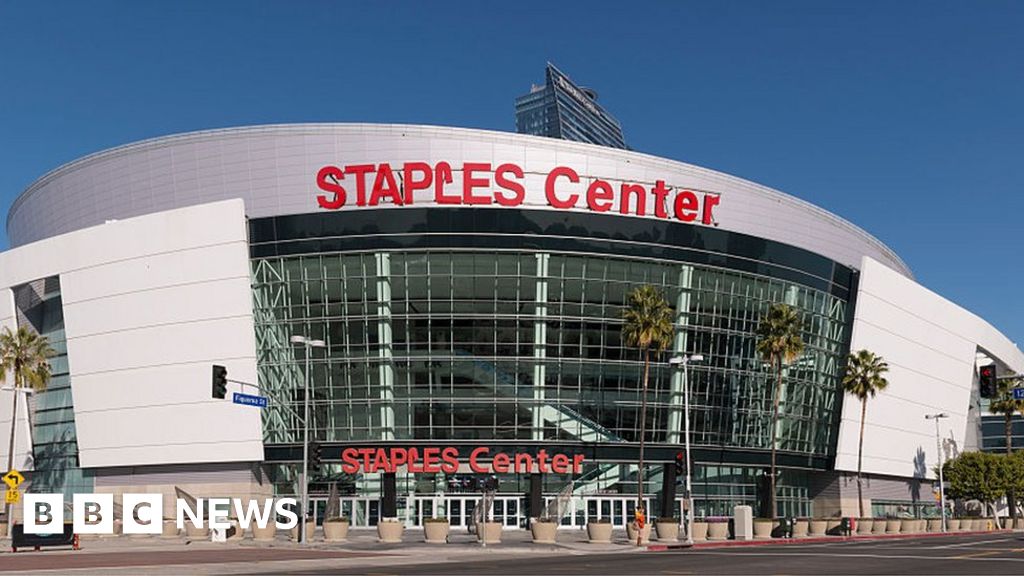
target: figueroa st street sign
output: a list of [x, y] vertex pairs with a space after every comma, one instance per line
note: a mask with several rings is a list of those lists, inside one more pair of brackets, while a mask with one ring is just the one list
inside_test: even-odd
[[[342, 469], [347, 474], [383, 472], [395, 472], [401, 466], [405, 466], [410, 473], [457, 473], [459, 468], [460, 453], [458, 448], [452, 447], [403, 448], [393, 447], [389, 448], [346, 448], [341, 453]], [[499, 452], [492, 455], [488, 447], [476, 447], [468, 454], [468, 463], [471, 470], [476, 473], [529, 473], [534, 472], [564, 474], [568, 473], [577, 474], [581, 472], [584, 456], [580, 454], [571, 456], [560, 453], [549, 453], [541, 448], [536, 454], [522, 453], [511, 454]]]

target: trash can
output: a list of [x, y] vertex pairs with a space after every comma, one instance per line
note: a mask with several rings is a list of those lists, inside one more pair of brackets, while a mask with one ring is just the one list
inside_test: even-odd
[[791, 517], [783, 517], [778, 519], [778, 523], [772, 534], [772, 538], [784, 538], [788, 539], [793, 537], [793, 529], [795, 522], [795, 518]]
[[845, 536], [851, 536], [856, 529], [856, 520], [851, 517], [842, 517], [839, 528], [840, 533]]

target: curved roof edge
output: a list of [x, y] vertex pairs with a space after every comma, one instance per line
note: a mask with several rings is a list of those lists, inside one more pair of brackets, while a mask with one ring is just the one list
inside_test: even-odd
[[902, 266], [901, 272], [914, 279], [912, 271], [898, 254], [876, 237], [853, 223], [808, 201], [764, 185], [720, 171], [680, 161], [631, 150], [621, 150], [590, 144], [515, 133], [481, 129], [433, 125], [370, 123], [298, 123], [257, 125], [219, 128], [186, 132], [154, 137], [98, 151], [64, 164], [46, 173], [31, 184], [13, 201], [7, 215], [6, 228], [9, 233], [11, 220], [24, 202], [38, 190], [52, 180], [96, 161], [144, 150], [158, 148], [182, 141], [210, 139], [228, 135], [268, 132], [315, 132], [340, 127], [347, 127], [387, 132], [396, 130], [426, 132], [438, 130], [455, 131], [491, 139], [530, 140], [550, 144], [554, 141], [560, 146], [587, 151], [599, 150], [605, 154], [626, 158], [639, 157], [647, 160], [687, 169], [703, 171], [746, 186], [750, 186], [767, 195], [792, 204], [817, 215], [860, 237]]

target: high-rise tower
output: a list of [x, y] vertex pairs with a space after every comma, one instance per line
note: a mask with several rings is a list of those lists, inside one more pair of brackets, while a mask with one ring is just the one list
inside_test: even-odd
[[515, 98], [516, 128], [517, 133], [536, 135], [595, 144], [614, 148], [627, 149], [619, 122], [597, 103], [597, 93], [591, 89], [579, 86], [552, 64], [548, 62], [544, 86], [533, 86], [528, 94]]

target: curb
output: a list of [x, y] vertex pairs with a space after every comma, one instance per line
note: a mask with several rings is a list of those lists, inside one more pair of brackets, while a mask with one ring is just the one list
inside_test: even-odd
[[683, 543], [675, 544], [657, 544], [647, 546], [646, 550], [654, 552], [678, 549], [708, 549], [776, 545], [792, 545], [834, 542], [867, 541], [877, 541], [907, 539], [939, 537], [1013, 533], [1015, 530], [1005, 529], [998, 530], [951, 532], [894, 534], [890, 535], [838, 536], [833, 536], [798, 538], [778, 538], [758, 540], [731, 540], [716, 542], [702, 542], [691, 545]]

